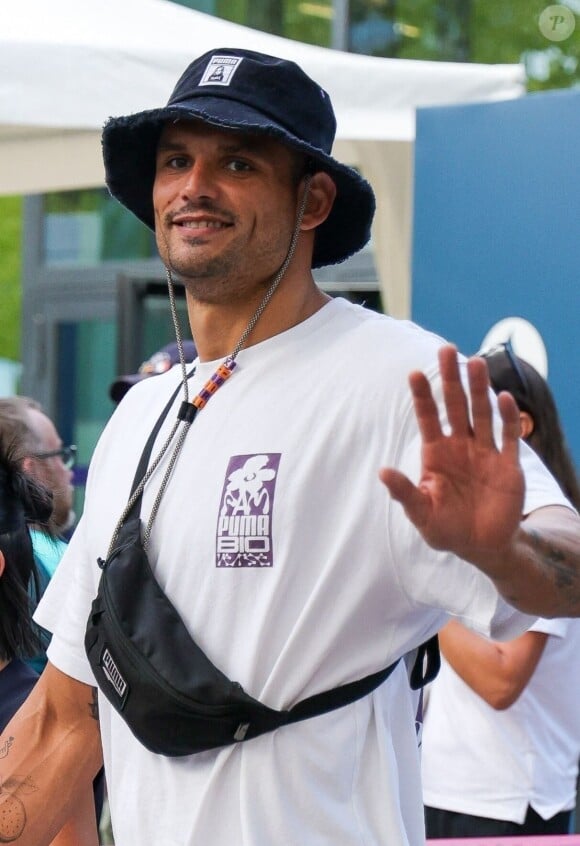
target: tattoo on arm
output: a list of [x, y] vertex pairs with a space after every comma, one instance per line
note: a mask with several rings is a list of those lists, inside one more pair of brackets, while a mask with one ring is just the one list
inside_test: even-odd
[[98, 703], [98, 688], [92, 688], [92, 698], [91, 702], [89, 706], [91, 715], [94, 720], [98, 722], [99, 718]]
[[580, 562], [572, 560], [563, 550], [558, 548], [549, 540], [542, 536], [540, 532], [535, 530], [530, 532], [532, 544], [540, 561], [553, 575], [556, 587], [562, 591], [566, 591], [573, 604], [580, 607]]
[[25, 795], [36, 791], [37, 787], [30, 778], [19, 780], [19, 776], [4, 782], [0, 782], [0, 843], [8, 843], [18, 839], [23, 832], [27, 821], [26, 809], [24, 804], [17, 794]]
[[9, 751], [14, 742], [14, 737], [8, 737], [4, 743], [0, 747], [0, 759], [7, 757]]

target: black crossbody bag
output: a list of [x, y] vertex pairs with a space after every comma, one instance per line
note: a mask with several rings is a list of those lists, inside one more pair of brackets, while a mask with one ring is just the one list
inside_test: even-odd
[[[348, 704], [368, 694], [388, 678], [398, 661], [375, 673], [358, 680], [306, 698], [287, 710], [272, 709], [247, 694], [238, 682], [232, 681], [217, 668], [192, 638], [178, 613], [159, 585], [151, 569], [141, 538], [140, 495], [126, 516], [115, 543], [106, 560], [98, 559], [102, 570], [97, 595], [93, 602], [86, 630], [85, 647], [90, 664], [100, 689], [140, 742], [152, 752], [168, 756], [183, 756], [251, 739], [285, 725], [317, 716]], [[411, 687], [418, 689], [435, 677], [439, 667], [439, 653], [436, 635], [420, 646], [410, 678]], [[134, 493], [146, 472], [154, 441], [176, 397], [176, 391], [160, 416], [143, 450], [132, 487]]]

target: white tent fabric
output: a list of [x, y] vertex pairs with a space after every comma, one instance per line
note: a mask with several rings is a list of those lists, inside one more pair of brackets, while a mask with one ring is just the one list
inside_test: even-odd
[[333, 153], [340, 159], [358, 167], [376, 189], [378, 203], [373, 235], [375, 257], [388, 312], [405, 317], [409, 309], [412, 183], [412, 148], [417, 107], [513, 98], [523, 93], [524, 70], [518, 65], [481, 65], [382, 59], [335, 51], [269, 35], [160, 0], [5, 0], [0, 5], [0, 194], [22, 194], [103, 185], [103, 173], [100, 149], [100, 130], [107, 117], [164, 105], [179, 75], [193, 58], [212, 48], [237, 46], [294, 59], [329, 92], [337, 115], [337, 142]]

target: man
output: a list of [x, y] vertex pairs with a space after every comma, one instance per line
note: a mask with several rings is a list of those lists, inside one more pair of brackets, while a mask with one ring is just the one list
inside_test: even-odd
[[[326, 296], [314, 283], [311, 268], [342, 261], [367, 243], [375, 203], [368, 183], [329, 156], [336, 126], [328, 96], [293, 63], [243, 50], [213, 50], [187, 68], [166, 108], [110, 121], [104, 132], [104, 150], [109, 186], [114, 195], [154, 230], [169, 276], [179, 275], [186, 289], [189, 321], [200, 360], [191, 379], [174, 370], [133, 387], [118, 407], [93, 456], [83, 517], [37, 617], [54, 631], [47, 668], [39, 685], [8, 728], [15, 740], [0, 772], [25, 775], [36, 791], [26, 796], [27, 822], [18, 846], [45, 844], [74, 807], [75, 797], [105, 757], [116, 846], [157, 844], [267, 846], [294, 844], [420, 844], [424, 835], [412, 696], [402, 661], [383, 685], [349, 705], [256, 737], [218, 748], [182, 757], [152, 753], [136, 740], [121, 713], [134, 705], [130, 689], [119, 712], [100, 696], [99, 728], [91, 716], [94, 679], [83, 649], [85, 626], [97, 588], [111, 538], [117, 534], [143, 447], [179, 382], [187, 386], [186, 402], [174, 401], [158, 432], [140, 509], [147, 555], [159, 585], [200, 647], [223, 673], [271, 709], [277, 710], [382, 669], [434, 634], [451, 614], [494, 636], [511, 637], [531, 622], [499, 596], [532, 614], [580, 614], [580, 522], [542, 466], [524, 446], [518, 462], [518, 412], [508, 395], [499, 398], [502, 448], [495, 445], [485, 363], [477, 359], [467, 363], [472, 419], [470, 423], [455, 350], [427, 332]], [[104, 652], [101, 660], [122, 699], [129, 691]], [[39, 808], [50, 808], [51, 820], [40, 821]], [[137, 701], [147, 720], [148, 698]]]
[[74, 524], [72, 470], [76, 448], [64, 445], [52, 421], [47, 415], [40, 404], [29, 397], [16, 396], [0, 399], [0, 434], [9, 442], [13, 442], [24, 471], [42, 483], [53, 495], [53, 513], [52, 518], [57, 533], [62, 536]]

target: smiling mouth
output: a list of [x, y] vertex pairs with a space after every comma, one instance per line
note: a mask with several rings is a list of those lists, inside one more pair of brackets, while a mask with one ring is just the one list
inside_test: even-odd
[[199, 220], [175, 221], [174, 225], [182, 228], [194, 230], [205, 230], [209, 229], [218, 230], [228, 228], [231, 224], [213, 220], [205, 220]]

